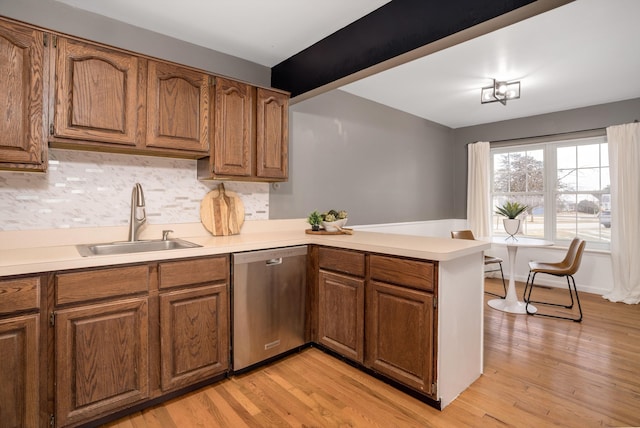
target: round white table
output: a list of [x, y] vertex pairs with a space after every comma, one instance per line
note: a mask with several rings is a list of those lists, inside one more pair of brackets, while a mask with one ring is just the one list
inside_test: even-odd
[[[545, 240], [521, 237], [514, 238], [510, 237], [491, 237], [490, 242], [497, 245], [507, 245], [509, 264], [509, 282], [506, 297], [503, 299], [493, 299], [488, 301], [488, 305], [495, 309], [516, 314], [527, 314], [525, 302], [517, 300], [515, 285], [516, 258], [518, 247], [528, 247], [551, 246], [554, 242]], [[534, 313], [538, 310], [532, 305], [528, 305], [529, 312]]]

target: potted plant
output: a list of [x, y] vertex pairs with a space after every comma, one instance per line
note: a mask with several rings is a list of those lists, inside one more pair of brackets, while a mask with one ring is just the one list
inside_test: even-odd
[[348, 215], [347, 211], [343, 210], [337, 211], [333, 209], [329, 211], [322, 214], [322, 224], [326, 231], [333, 232], [337, 231], [341, 228], [346, 224]]
[[313, 211], [313, 212], [308, 215], [307, 221], [311, 226], [312, 231], [318, 231], [323, 220], [323, 216], [316, 210]]
[[517, 217], [521, 214], [528, 209], [528, 206], [517, 202], [512, 202], [506, 201], [501, 207], [497, 206], [495, 213], [503, 216], [507, 218], [503, 219], [503, 224], [506, 232], [512, 237], [519, 231], [520, 227], [521, 220]]

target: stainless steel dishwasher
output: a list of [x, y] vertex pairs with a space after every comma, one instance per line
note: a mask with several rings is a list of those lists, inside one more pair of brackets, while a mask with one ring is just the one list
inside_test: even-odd
[[293, 349], [304, 344], [306, 269], [307, 245], [283, 248], [236, 253], [232, 254], [233, 268], [233, 370], [237, 371]]

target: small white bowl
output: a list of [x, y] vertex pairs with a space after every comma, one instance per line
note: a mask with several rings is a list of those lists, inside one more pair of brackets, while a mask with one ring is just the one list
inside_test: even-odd
[[336, 232], [339, 230], [338, 227], [343, 228], [346, 223], [348, 219], [340, 219], [332, 222], [328, 222], [322, 221], [322, 224], [326, 232]]

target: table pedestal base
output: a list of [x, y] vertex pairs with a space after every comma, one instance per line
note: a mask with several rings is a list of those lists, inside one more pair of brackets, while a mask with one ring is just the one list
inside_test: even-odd
[[[526, 314], [527, 312], [525, 308], [527, 303], [519, 301], [509, 301], [506, 299], [493, 299], [488, 301], [488, 305], [493, 308], [499, 310], [510, 313], [519, 314]], [[530, 313], [534, 313], [538, 310], [533, 305], [529, 305], [528, 309]]]

